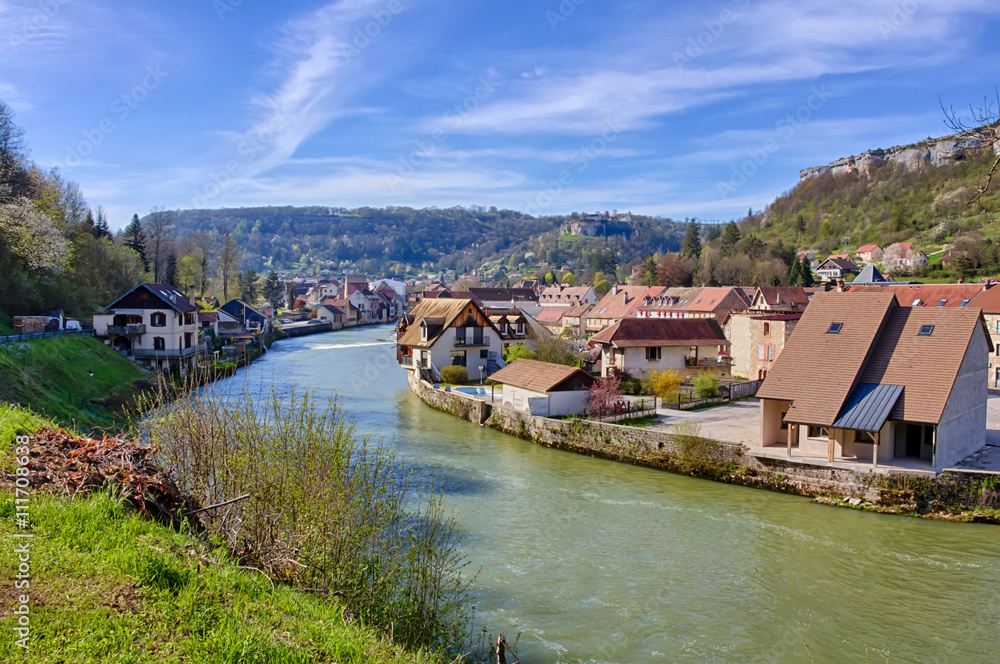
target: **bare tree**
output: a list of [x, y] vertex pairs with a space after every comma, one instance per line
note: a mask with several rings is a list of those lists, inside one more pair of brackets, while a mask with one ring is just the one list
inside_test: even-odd
[[167, 257], [170, 252], [170, 246], [174, 225], [172, 214], [161, 207], [153, 207], [146, 220], [145, 225], [149, 246], [152, 250], [152, 260], [154, 275], [154, 282], [159, 283], [165, 271]]
[[946, 108], [941, 101], [941, 107], [946, 119], [945, 123], [954, 133], [979, 138], [983, 149], [993, 148], [995, 156], [990, 169], [983, 181], [977, 188], [977, 192], [968, 202], [965, 207], [976, 205], [983, 207], [981, 200], [990, 187], [994, 176], [1000, 166], [1000, 90], [995, 90], [995, 100], [985, 97], [980, 105], [970, 104], [968, 115], [963, 117], [952, 107]]
[[233, 280], [237, 277], [241, 256], [241, 249], [228, 232], [225, 236], [219, 259], [219, 269], [222, 282], [224, 300], [228, 302], [228, 289]]
[[209, 267], [212, 248], [212, 240], [209, 233], [200, 233], [195, 237], [195, 241], [198, 251], [198, 275], [201, 295], [204, 296], [206, 292], [209, 276]]

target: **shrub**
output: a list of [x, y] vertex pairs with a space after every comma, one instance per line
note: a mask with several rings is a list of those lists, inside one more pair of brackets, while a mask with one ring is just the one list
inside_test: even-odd
[[713, 375], [702, 370], [692, 381], [696, 396], [694, 398], [710, 398], [716, 396], [718, 388], [718, 379]]
[[[246, 495], [239, 503], [199, 515], [209, 537], [225, 546], [245, 566], [261, 571], [274, 580], [338, 595], [358, 622], [380, 629], [402, 645], [444, 648], [461, 640], [468, 622], [461, 609], [469, 580], [462, 578], [463, 557], [457, 552], [455, 524], [436, 497], [425, 495], [389, 452], [358, 435], [336, 400], [319, 405], [307, 396], [233, 394], [195, 390], [168, 405], [146, 403], [144, 408], [161, 406], [140, 422], [136, 434], [158, 448], [157, 461], [171, 472], [180, 488], [206, 506]], [[172, 590], [182, 586], [189, 580], [157, 558], [146, 560], [137, 575], [148, 585]]]
[[468, 381], [468, 373], [466, 368], [458, 365], [451, 365], [440, 368], [440, 371], [443, 381], [449, 383], [464, 383]]
[[535, 353], [525, 347], [523, 343], [518, 343], [508, 347], [505, 353], [505, 361], [510, 364], [518, 359], [535, 359]]
[[668, 369], [666, 370], [652, 372], [648, 381], [649, 390], [653, 393], [665, 399], [675, 397], [683, 380], [683, 376], [675, 369]]
[[630, 378], [626, 379], [622, 379], [620, 384], [622, 392], [629, 395], [639, 395], [642, 390], [642, 384], [640, 380], [635, 378]]

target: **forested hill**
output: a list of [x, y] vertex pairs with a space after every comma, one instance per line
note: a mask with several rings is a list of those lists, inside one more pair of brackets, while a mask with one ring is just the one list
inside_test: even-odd
[[684, 231], [683, 224], [658, 218], [634, 217], [631, 231], [593, 238], [566, 235], [567, 216], [531, 217], [516, 211], [478, 208], [415, 209], [403, 207], [386, 208], [262, 207], [224, 209], [186, 210], [172, 212], [178, 238], [207, 232], [217, 237], [230, 232], [242, 249], [242, 267], [256, 269], [291, 269], [305, 266], [348, 267], [376, 272], [402, 274], [429, 269], [456, 269], [460, 272], [492, 262], [517, 265], [532, 251], [539, 261], [591, 264], [594, 253], [612, 251], [619, 266], [640, 260], [648, 252], [676, 250]]

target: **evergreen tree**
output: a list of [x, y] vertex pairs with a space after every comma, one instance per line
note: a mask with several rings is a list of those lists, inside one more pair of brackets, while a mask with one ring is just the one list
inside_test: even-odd
[[788, 273], [787, 281], [789, 286], [796, 286], [801, 285], [803, 276], [802, 271], [802, 265], [797, 257], [792, 263]]
[[106, 217], [102, 208], [98, 206], [97, 211], [97, 215], [93, 225], [92, 232], [95, 238], [100, 239], [106, 237], [110, 238], [112, 235]]
[[249, 268], [240, 273], [238, 277], [238, 285], [240, 292], [240, 299], [248, 304], [253, 305], [257, 298], [257, 286], [258, 274], [253, 270]]
[[640, 285], [649, 286], [657, 285], [659, 280], [657, 271], [658, 269], [657, 261], [652, 253], [647, 253], [641, 264], [640, 281]]
[[804, 287], [809, 287], [814, 286], [815, 282], [811, 268], [806, 257], [803, 257], [801, 262], [802, 270], [801, 285]]
[[281, 284], [275, 271], [270, 271], [267, 276], [264, 284], [265, 298], [271, 305], [274, 311], [277, 311], [282, 292]]
[[141, 225], [138, 215], [134, 214], [130, 223], [123, 231], [123, 241], [125, 246], [135, 251], [139, 256], [144, 266], [144, 270], [148, 271], [150, 266], [149, 260], [146, 255], [146, 245], [147, 237]]
[[166, 267], [164, 273], [164, 282], [174, 286], [178, 286], [177, 281], [177, 258], [175, 254], [171, 253], [168, 257]]
[[710, 224], [708, 230], [706, 239], [709, 242], [719, 238], [721, 235], [721, 229], [719, 224]]
[[286, 288], [285, 301], [285, 305], [286, 309], [290, 310], [294, 308], [296, 299], [296, 292], [295, 283], [289, 282]]
[[699, 226], [695, 220], [689, 220], [687, 227], [687, 231], [683, 243], [682, 255], [686, 257], [692, 257], [697, 258], [701, 252], [701, 243], [699, 235]]
[[726, 226], [722, 234], [722, 246], [726, 249], [730, 249], [736, 245], [741, 239], [741, 234], [739, 228], [735, 222], [731, 221]]

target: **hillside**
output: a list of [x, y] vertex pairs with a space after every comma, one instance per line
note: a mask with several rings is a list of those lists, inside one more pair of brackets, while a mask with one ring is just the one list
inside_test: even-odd
[[0, 345], [0, 402], [17, 403], [49, 418], [81, 431], [97, 427], [113, 427], [115, 416], [101, 404], [113, 409], [131, 396], [134, 385], [148, 376], [134, 364], [91, 337], [58, 337], [13, 344]]
[[[788, 244], [823, 255], [869, 243], [877, 243], [884, 247], [894, 242], [913, 241], [929, 255], [948, 247], [972, 250], [974, 262], [985, 271], [996, 273], [998, 257], [995, 244], [997, 213], [1000, 208], [1000, 191], [995, 186], [981, 200], [983, 207], [967, 205], [988, 173], [995, 157], [990, 150], [965, 152], [961, 160], [921, 160], [918, 165], [904, 161], [887, 160], [882, 166], [870, 165], [864, 168], [806, 169], [801, 182], [788, 192], [778, 197], [765, 212], [741, 221], [741, 231], [757, 233], [764, 240], [782, 238]], [[887, 151], [893, 154], [905, 154], [907, 149]]]
[[395, 208], [264, 207], [210, 210], [182, 210], [173, 212], [176, 234], [180, 239], [205, 232], [218, 238], [229, 231], [243, 250], [242, 267], [261, 271], [267, 269], [283, 270], [317, 266], [333, 269], [346, 268], [384, 273], [406, 274], [424, 270], [454, 270], [461, 272], [490, 263], [516, 266], [525, 261], [525, 254], [533, 253], [539, 262], [591, 264], [594, 250], [613, 251], [618, 264], [632, 263], [649, 252], [676, 250], [683, 235], [683, 225], [671, 220], [637, 216], [629, 231], [613, 230], [605, 236], [587, 237], [564, 234], [564, 223], [577, 215], [533, 217], [511, 210], [472, 208], [425, 209]]

